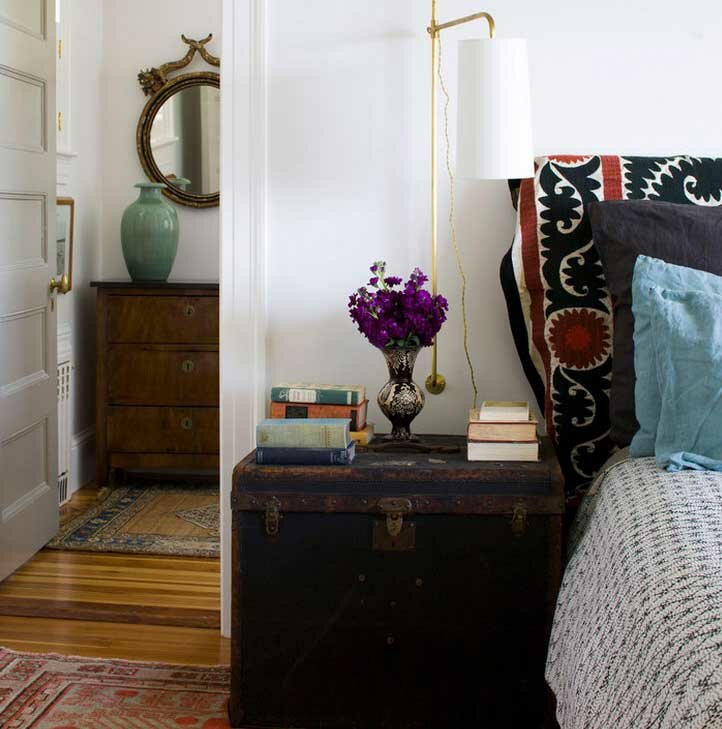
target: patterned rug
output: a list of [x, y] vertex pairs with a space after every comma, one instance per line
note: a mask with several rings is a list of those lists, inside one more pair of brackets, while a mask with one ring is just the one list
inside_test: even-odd
[[219, 492], [217, 487], [199, 486], [159, 485], [137, 486], [118, 487], [100, 492], [99, 499], [83, 512], [72, 517], [61, 525], [58, 535], [48, 544], [49, 548], [91, 551], [136, 553], [185, 556], [218, 557], [220, 552], [219, 519]]
[[53, 654], [33, 654], [16, 652], [0, 648], [0, 726], [4, 729], [174, 729], [230, 729], [226, 704], [229, 690], [230, 670], [226, 667], [194, 667], [58, 656]]

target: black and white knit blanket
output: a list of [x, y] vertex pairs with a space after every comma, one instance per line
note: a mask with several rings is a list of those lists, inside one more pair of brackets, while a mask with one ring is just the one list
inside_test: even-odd
[[572, 550], [557, 604], [546, 669], [547, 680], [557, 699], [557, 717], [562, 729], [715, 729], [722, 727], [722, 473], [688, 471], [671, 474], [659, 469], [651, 458], [629, 459], [622, 454], [597, 479], [579, 514], [572, 537]]

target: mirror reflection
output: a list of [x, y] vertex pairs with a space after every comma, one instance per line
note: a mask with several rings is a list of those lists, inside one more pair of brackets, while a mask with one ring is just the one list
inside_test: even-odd
[[220, 89], [207, 83], [182, 89], [166, 100], [155, 115], [151, 130], [151, 149], [156, 164], [168, 184], [190, 193], [207, 195], [217, 193], [220, 187]]
[[69, 287], [68, 291], [72, 286], [73, 248], [74, 210], [74, 198], [58, 197], [56, 211], [56, 261], [54, 278], [61, 279], [63, 275], [67, 276]]

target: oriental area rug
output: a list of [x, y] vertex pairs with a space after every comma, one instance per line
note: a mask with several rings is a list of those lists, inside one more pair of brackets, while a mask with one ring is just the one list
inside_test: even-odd
[[219, 487], [192, 485], [135, 485], [102, 490], [96, 501], [63, 522], [57, 535], [47, 546], [54, 549], [151, 554], [202, 557], [218, 557], [220, 553], [219, 508]]
[[230, 670], [226, 667], [179, 666], [60, 656], [52, 654], [33, 654], [16, 652], [0, 648], [0, 726], [4, 729], [217, 729], [231, 729], [227, 717]]

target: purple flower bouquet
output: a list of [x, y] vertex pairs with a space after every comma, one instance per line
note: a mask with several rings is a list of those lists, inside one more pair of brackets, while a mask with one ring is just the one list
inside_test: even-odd
[[448, 309], [448, 301], [441, 295], [434, 296], [423, 287], [428, 278], [419, 268], [415, 268], [401, 289], [402, 278], [386, 275], [386, 262], [378, 261], [370, 268], [372, 275], [367, 286], [360, 287], [349, 299], [349, 311], [360, 332], [375, 346], [381, 349], [430, 346], [445, 320]]
[[421, 347], [432, 345], [435, 337], [446, 319], [449, 304], [442, 295], [433, 295], [423, 287], [429, 278], [418, 268], [414, 269], [404, 285], [400, 277], [386, 276], [386, 262], [378, 261], [370, 268], [372, 276], [367, 284], [349, 297], [349, 313], [361, 333], [375, 346], [383, 351], [389, 371], [389, 379], [379, 393], [377, 400], [380, 408], [392, 424], [391, 440], [411, 440], [410, 423], [420, 413], [425, 401], [424, 393], [413, 380], [413, 369], [417, 355]]

